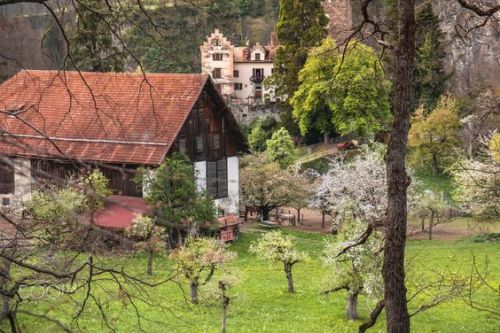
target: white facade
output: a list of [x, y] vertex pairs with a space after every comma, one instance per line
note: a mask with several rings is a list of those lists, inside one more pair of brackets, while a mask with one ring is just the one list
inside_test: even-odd
[[[233, 79], [233, 83], [241, 83], [241, 90], [234, 90], [234, 95], [238, 103], [253, 103], [256, 101], [264, 101], [268, 100], [274, 102], [274, 90], [265, 88], [263, 82], [257, 83], [251, 80], [255, 69], [259, 69], [263, 70], [263, 75], [264, 77], [271, 75], [273, 68], [273, 62], [246, 62], [244, 63], [235, 63], [234, 67], [238, 72], [238, 78]], [[261, 92], [261, 98], [255, 98], [259, 89]]]
[[0, 194], [0, 203], [3, 204], [4, 198], [8, 199], [9, 205], [14, 203], [17, 201], [25, 201], [30, 199], [31, 195], [31, 163], [30, 159], [22, 158], [11, 158], [14, 168], [14, 187], [15, 189], [13, 193], [4, 194]]
[[[239, 161], [237, 156], [227, 157], [228, 197], [214, 200], [216, 208], [224, 210], [225, 215], [232, 215], [230, 214], [239, 215]], [[207, 190], [207, 180], [206, 176], [207, 168], [207, 162], [204, 161], [194, 163], [196, 178], [196, 183], [198, 190], [203, 191]]]
[[201, 52], [201, 62], [202, 72], [210, 75], [219, 89], [220, 93], [224, 96], [229, 96], [233, 94], [234, 54], [234, 47], [223, 35], [217, 28], [215, 31], [200, 48]]
[[253, 45], [249, 43], [245, 46], [239, 47], [235, 47], [217, 28], [207, 39], [200, 48], [202, 69], [202, 72], [211, 76], [223, 96], [234, 105], [242, 105], [261, 104], [265, 101], [274, 101], [274, 94], [272, 90], [265, 90], [263, 82], [266, 77], [272, 74], [273, 60], [276, 47], [271, 39], [271, 44], [264, 46], [257, 43]]

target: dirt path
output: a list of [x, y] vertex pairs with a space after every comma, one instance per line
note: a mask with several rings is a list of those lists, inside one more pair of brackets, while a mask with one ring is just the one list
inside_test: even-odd
[[[479, 223], [469, 218], [456, 218], [451, 222], [435, 226], [433, 232], [433, 239], [438, 240], [457, 240], [472, 236], [473, 235], [488, 232], [500, 232], [500, 220], [496, 223]], [[312, 232], [324, 233], [326, 234], [331, 232], [331, 228], [332, 218], [328, 214], [325, 218], [325, 228], [322, 227], [322, 218], [320, 212], [303, 209], [301, 212], [303, 219], [302, 225], [290, 226], [285, 227], [291, 229]], [[244, 223], [241, 229], [254, 228], [255, 226], [256, 215], [250, 218], [249, 223]], [[424, 239], [428, 239], [428, 233], [419, 233], [411, 236], [408, 238], [413, 240]], [[292, 214], [297, 218], [297, 213], [295, 209], [291, 208], [284, 208], [286, 213], [290, 212]]]

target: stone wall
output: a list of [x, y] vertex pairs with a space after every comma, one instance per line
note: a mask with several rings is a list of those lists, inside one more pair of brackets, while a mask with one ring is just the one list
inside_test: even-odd
[[[479, 92], [487, 88], [498, 90], [500, 86], [500, 13], [497, 13], [495, 18], [491, 19], [484, 25], [467, 33], [465, 31], [483, 23], [484, 19], [479, 18], [470, 11], [462, 8], [456, 2], [445, 0], [437, 0], [432, 2], [434, 13], [440, 20], [440, 26], [444, 36], [445, 55], [444, 63], [445, 71], [452, 75], [448, 81], [448, 90], [460, 96], [467, 95], [474, 96]], [[486, 0], [483, 2], [492, 5], [496, 1]]]
[[349, 35], [351, 29], [353, 25], [353, 21], [351, 0], [324, 0], [323, 5], [325, 13], [330, 19], [329, 27], [329, 33], [338, 43], [342, 43]]

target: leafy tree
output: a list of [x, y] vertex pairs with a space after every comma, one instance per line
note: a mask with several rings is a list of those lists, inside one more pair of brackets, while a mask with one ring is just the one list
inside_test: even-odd
[[411, 149], [411, 153], [409, 159], [410, 163], [414, 168], [425, 171], [430, 167], [434, 174], [439, 174], [443, 172], [446, 167], [450, 166], [453, 161], [453, 157], [456, 155], [455, 150], [458, 144], [458, 130], [460, 126], [456, 101], [452, 97], [446, 96], [441, 97], [436, 106], [428, 116], [425, 115], [423, 108], [419, 108], [414, 116], [409, 134], [408, 143]]
[[103, 72], [113, 71], [118, 72], [123, 71], [126, 59], [126, 54], [113, 38], [113, 30], [117, 30], [119, 25], [119, 16], [113, 7], [107, 3], [99, 0], [80, 0], [75, 6], [76, 15], [77, 19], [76, 30], [69, 44], [70, 64], [80, 70]]
[[356, 41], [351, 41], [345, 54], [337, 49], [335, 42], [330, 38], [326, 38], [321, 46], [311, 50], [307, 61], [299, 76], [300, 86], [290, 102], [293, 107], [293, 115], [297, 122], [303, 135], [314, 129], [318, 130], [325, 135], [334, 130], [342, 135], [353, 133], [364, 135], [373, 134], [385, 126], [390, 119], [390, 108], [389, 99], [390, 83], [385, 77], [377, 55], [373, 49]]
[[190, 288], [191, 304], [198, 304], [198, 290], [199, 286], [207, 284], [212, 278], [217, 269], [222, 268], [224, 264], [236, 258], [236, 253], [226, 250], [224, 244], [217, 240], [210, 238], [189, 238], [183, 246], [175, 250], [169, 257], [175, 262], [176, 270], [189, 282]]
[[489, 153], [493, 161], [500, 163], [500, 133], [493, 133], [493, 134], [489, 143], [488, 146]]
[[286, 168], [292, 164], [296, 158], [296, 153], [294, 143], [290, 135], [286, 129], [283, 127], [276, 132], [272, 135], [271, 139], [267, 140], [266, 145], [266, 153], [269, 159], [272, 161], [278, 162], [282, 168]]
[[130, 227], [125, 230], [125, 236], [135, 241], [136, 248], [147, 251], [148, 257], [147, 274], [152, 275], [153, 273], [153, 258], [155, 253], [160, 253], [166, 249], [166, 232], [164, 227], [155, 225], [153, 220], [151, 217], [142, 215], [136, 215], [132, 222]]
[[292, 271], [293, 266], [297, 263], [307, 261], [310, 259], [306, 252], [298, 251], [296, 248], [296, 239], [292, 236], [286, 235], [279, 231], [272, 231], [264, 234], [261, 238], [250, 245], [250, 252], [254, 253], [272, 262], [281, 262], [283, 265], [288, 284], [288, 292], [295, 293]]
[[[89, 210], [93, 212], [97, 209], [104, 207], [104, 200], [113, 193], [112, 192], [109, 187], [109, 180], [100, 170], [96, 169], [89, 174], [83, 177], [81, 181], [83, 190], [85, 195], [85, 203]], [[92, 222], [94, 222], [92, 216]]]
[[305, 0], [301, 1], [291, 0], [280, 0], [279, 20], [276, 26], [276, 31], [280, 46], [277, 51], [274, 63], [274, 71], [269, 83], [276, 87], [276, 92], [277, 96], [292, 97], [298, 86], [298, 73], [305, 63], [307, 58], [307, 54], [310, 48], [319, 45], [327, 35], [328, 18], [326, 17], [320, 0]]
[[49, 251], [49, 258], [53, 255], [58, 247], [71, 243], [74, 229], [78, 223], [78, 216], [83, 213], [88, 213], [90, 216], [90, 222], [94, 224], [94, 215], [97, 210], [104, 207], [104, 201], [111, 193], [109, 186], [109, 180], [104, 176], [100, 170], [96, 169], [87, 175], [84, 175], [76, 179], [72, 179], [61, 187], [51, 186], [43, 190], [37, 190], [33, 191], [31, 198], [25, 205], [26, 211], [39, 225], [38, 231], [39, 231], [38, 239], [42, 245], [47, 244], [50, 246]]
[[192, 165], [185, 156], [176, 154], [168, 158], [155, 170], [141, 170], [138, 181], [139, 184], [143, 184], [145, 188], [145, 199], [151, 207], [155, 207], [156, 220], [158, 224], [166, 228], [171, 240], [178, 240], [181, 244], [183, 238], [182, 233], [187, 228], [192, 235], [197, 235], [200, 224], [215, 222], [215, 209], [213, 201], [207, 194], [197, 190], [194, 178], [194, 169]]
[[241, 280], [237, 273], [232, 269], [227, 269], [227, 267], [223, 267], [222, 274], [218, 275], [215, 279], [212, 279], [212, 282], [207, 285], [208, 292], [207, 298], [215, 302], [219, 302], [221, 309], [221, 332], [224, 333], [226, 332], [227, 313], [230, 301], [234, 294], [235, 287], [240, 284]]
[[258, 120], [255, 124], [251, 130], [250, 134], [248, 136], [248, 142], [250, 146], [254, 152], [263, 152], [266, 148], [266, 142], [268, 139], [267, 134], [264, 130], [262, 125], [262, 121]]
[[383, 292], [383, 283], [381, 274], [382, 260], [382, 256], [379, 252], [382, 245], [382, 239], [378, 233], [371, 237], [366, 242], [361, 245], [342, 252], [346, 243], [350, 242], [363, 232], [364, 226], [364, 222], [349, 217], [342, 225], [339, 231], [336, 241], [328, 241], [323, 252], [323, 261], [324, 265], [331, 268], [333, 286], [322, 294], [326, 294], [345, 290], [348, 292], [347, 305], [347, 317], [351, 320], [358, 320], [358, 314], [357, 308], [359, 295], [364, 294], [371, 300], [379, 300]]
[[26, 204], [26, 212], [39, 224], [38, 229], [38, 242], [40, 246], [49, 246], [48, 257], [51, 258], [55, 253], [56, 249], [66, 243], [69, 237], [68, 232], [76, 226], [78, 214], [83, 213], [86, 209], [86, 197], [72, 185], [60, 188], [51, 187], [43, 191], [39, 190], [33, 191], [30, 199]]
[[269, 212], [273, 209], [283, 206], [291, 202], [295, 194], [295, 186], [291, 172], [288, 170], [283, 170], [280, 165], [276, 162], [269, 161], [265, 154], [259, 154], [254, 156], [250, 155], [242, 159], [242, 165], [240, 181], [241, 189], [241, 200], [245, 205], [258, 208], [263, 220], [269, 220]]
[[433, 12], [431, 3], [429, 2], [420, 9], [416, 16], [417, 25], [416, 44], [416, 58], [415, 62], [416, 70], [416, 81], [415, 85], [416, 101], [424, 106], [425, 111], [434, 108], [439, 98], [445, 90], [444, 84], [448, 76], [445, 74], [443, 66], [443, 59], [445, 55], [444, 49], [441, 42], [443, 37], [440, 29], [438, 17]]

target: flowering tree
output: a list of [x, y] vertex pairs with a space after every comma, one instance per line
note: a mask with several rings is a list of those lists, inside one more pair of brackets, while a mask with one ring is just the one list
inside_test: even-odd
[[135, 246], [141, 250], [145, 250], [148, 254], [148, 259], [147, 274], [152, 275], [153, 271], [152, 267], [154, 254], [159, 253], [165, 250], [167, 245], [166, 238], [167, 236], [165, 228], [160, 226], [155, 225], [153, 220], [151, 217], [142, 215], [136, 215], [132, 222], [131, 226], [125, 230], [125, 236], [135, 241]]
[[177, 272], [181, 274], [189, 283], [190, 287], [191, 304], [198, 304], [198, 286], [207, 284], [213, 276], [216, 270], [222, 268], [225, 263], [236, 258], [236, 253], [226, 250], [225, 245], [220, 241], [210, 238], [189, 238], [184, 245], [173, 252], [170, 257], [175, 263]]
[[[410, 204], [410, 209], [413, 216], [421, 221], [421, 232], [427, 232], [430, 240], [432, 240], [432, 236], [433, 228], [438, 224], [444, 222], [449, 215], [450, 208], [444, 197], [444, 193], [439, 193], [426, 189], [416, 194], [416, 198]], [[427, 230], [425, 227], [426, 220], [428, 220], [428, 225]]]
[[258, 208], [263, 220], [269, 220], [269, 212], [273, 209], [289, 204], [296, 193], [294, 181], [292, 174], [289, 170], [283, 170], [277, 162], [273, 162], [268, 159], [264, 153], [257, 155], [250, 155], [242, 159], [241, 180], [241, 200], [245, 205]]
[[494, 133], [488, 137], [481, 139], [483, 146], [483, 155], [481, 159], [470, 159], [463, 161], [457, 163], [457, 167], [453, 175], [456, 182], [459, 188], [459, 196], [464, 205], [465, 209], [474, 215], [483, 218], [498, 218], [500, 215], [500, 162], [498, 158], [498, 153], [499, 149], [497, 145], [499, 140], [496, 133]]
[[252, 243], [250, 247], [250, 252], [254, 253], [272, 262], [282, 262], [288, 283], [288, 292], [295, 293], [292, 271], [293, 266], [297, 263], [306, 261], [310, 258], [307, 253], [296, 250], [296, 239], [292, 236], [286, 235], [279, 231], [274, 231], [272, 232], [266, 233], [257, 241]]
[[339, 228], [343, 219], [347, 216], [356, 218], [362, 220], [372, 229], [380, 225], [384, 219], [387, 200], [387, 191], [385, 165], [383, 160], [377, 152], [367, 149], [355, 157], [353, 161], [348, 163], [340, 159], [331, 162], [329, 171], [319, 179], [321, 182], [311, 204], [314, 207], [321, 207], [325, 210], [331, 212], [334, 218], [334, 229]]
[[342, 225], [336, 242], [327, 241], [323, 254], [323, 262], [325, 266], [331, 268], [333, 285], [332, 288], [324, 292], [324, 294], [345, 290], [348, 292], [347, 305], [347, 315], [350, 320], [354, 320], [358, 319], [357, 308], [357, 301], [360, 294], [366, 295], [369, 299], [378, 300], [383, 293], [383, 284], [381, 272], [382, 262], [382, 255], [380, 250], [382, 243], [381, 237], [377, 234], [369, 238], [366, 242], [359, 246], [351, 248], [347, 251], [339, 255], [353, 238], [363, 231], [365, 225], [362, 221], [355, 219], [350, 219]]

